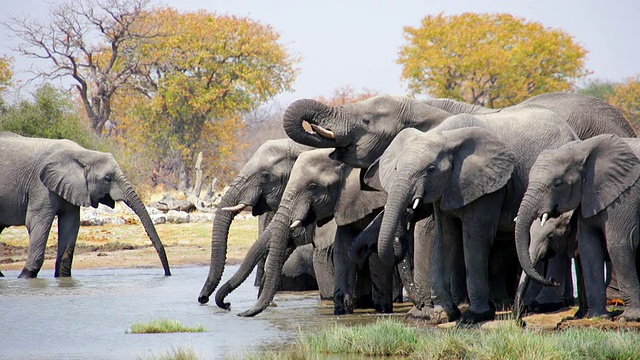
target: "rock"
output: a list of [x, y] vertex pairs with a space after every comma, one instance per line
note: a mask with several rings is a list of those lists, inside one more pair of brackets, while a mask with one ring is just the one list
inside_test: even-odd
[[166, 214], [166, 222], [171, 223], [177, 224], [184, 223], [188, 223], [190, 220], [190, 216], [187, 212], [183, 211], [169, 210]]

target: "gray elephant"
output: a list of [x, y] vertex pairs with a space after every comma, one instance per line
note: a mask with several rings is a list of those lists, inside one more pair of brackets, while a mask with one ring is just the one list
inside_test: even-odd
[[531, 170], [530, 181], [518, 212], [515, 235], [519, 261], [528, 276], [545, 285], [553, 285], [554, 281], [548, 280], [538, 273], [533, 266], [530, 250], [529, 228], [535, 219], [539, 218], [543, 223], [548, 219], [573, 210], [577, 212], [578, 249], [585, 286], [589, 317], [611, 317], [606, 308], [606, 285], [604, 275], [605, 260], [610, 259], [626, 307], [619, 319], [625, 321], [640, 321], [640, 285], [638, 279], [638, 253], [640, 209], [640, 186], [638, 182], [640, 175], [640, 141], [636, 139], [625, 139], [612, 135], [601, 135], [583, 141], [573, 142], [555, 150], [549, 150], [540, 154]]
[[[265, 269], [264, 287], [255, 305], [250, 309], [239, 314], [243, 316], [253, 316], [264, 310], [273, 298], [277, 285], [278, 277], [274, 275], [279, 273], [288, 253], [295, 247], [312, 241], [316, 225], [324, 226], [332, 217], [338, 226], [335, 237], [332, 258], [334, 266], [334, 314], [352, 313], [354, 304], [354, 293], [357, 267], [349, 258], [347, 252], [352, 240], [368, 223], [384, 205], [386, 194], [378, 192], [365, 192], [360, 190], [359, 172], [341, 162], [331, 158], [331, 150], [320, 149], [302, 153], [294, 165], [281, 202], [272, 221], [251, 248], [239, 270], [227, 283], [223, 284], [216, 294], [216, 304], [227, 309], [230, 305], [224, 302], [225, 297], [247, 278], [259, 258], [268, 253]], [[384, 267], [375, 256], [371, 258], [375, 263], [369, 265], [375, 269], [371, 272], [372, 282], [379, 281], [385, 285], [373, 286], [378, 289], [391, 289], [393, 271], [392, 266]], [[380, 294], [373, 292], [373, 300], [378, 311], [386, 312], [391, 311], [393, 293], [389, 290]], [[292, 237], [299, 240], [295, 242], [288, 241]]]
[[166, 275], [170, 275], [169, 265], [163, 245], [141, 199], [136, 193], [111, 154], [88, 150], [69, 140], [58, 140], [23, 137], [9, 132], [0, 132], [0, 170], [0, 231], [8, 226], [26, 225], [29, 233], [30, 243], [26, 263], [19, 277], [24, 278], [35, 278], [43, 265], [47, 240], [54, 218], [58, 216], [58, 246], [54, 276], [71, 276], [71, 263], [80, 224], [80, 207], [97, 207], [99, 203], [113, 207], [116, 201], [122, 201], [133, 210], [140, 219], [159, 256]]
[[[508, 112], [481, 116], [457, 115], [448, 118], [435, 128], [424, 133], [415, 129], [406, 129], [400, 132], [391, 143], [400, 143], [402, 156], [382, 156], [379, 162], [370, 167], [365, 178], [375, 184], [377, 179], [388, 192], [388, 199], [379, 235], [378, 255], [385, 264], [393, 263], [393, 239], [402, 215], [408, 207], [418, 208], [421, 203], [433, 204], [436, 229], [432, 252], [432, 269], [430, 281], [435, 304], [442, 306], [450, 321], [459, 319], [463, 324], [495, 319], [495, 309], [490, 301], [491, 295], [489, 272], [491, 253], [494, 249], [513, 244], [514, 219], [527, 184], [529, 172], [537, 154], [546, 149], [556, 148], [577, 138], [571, 127], [556, 114], [545, 108], [530, 107], [514, 116]], [[469, 310], [461, 315], [451, 295], [448, 275], [453, 272], [460, 246], [464, 255], [467, 290], [470, 302]], [[517, 271], [512, 283], [517, 284]]]
[[[303, 152], [314, 148], [298, 144], [288, 139], [281, 139], [277, 140], [269, 140], [262, 144], [251, 158], [244, 166], [221, 200], [213, 223], [210, 267], [208, 276], [197, 300], [203, 304], [208, 302], [210, 296], [219, 284], [225, 267], [229, 229], [235, 216], [245, 208], [251, 207], [253, 216], [261, 216], [260, 225], [261, 229], [267, 226], [274, 212], [278, 207], [293, 166], [298, 156]], [[256, 278], [261, 280], [261, 275]]]
[[[379, 158], [397, 134], [404, 128], [416, 128], [424, 132], [436, 126], [449, 116], [466, 113], [478, 116], [509, 113], [515, 116], [531, 107], [544, 107], [552, 111], [569, 123], [580, 139], [584, 139], [600, 134], [608, 133], [626, 137], [635, 137], [635, 133], [620, 111], [601, 99], [574, 93], [549, 93], [535, 96], [517, 105], [500, 109], [490, 109], [447, 99], [418, 100], [405, 97], [382, 95], [351, 104], [332, 107], [311, 99], [297, 100], [288, 107], [283, 118], [284, 129], [289, 137], [299, 143], [322, 148], [337, 148], [339, 152], [339, 159], [354, 167], [366, 168]], [[309, 133], [301, 126], [307, 121], [316, 133]]]

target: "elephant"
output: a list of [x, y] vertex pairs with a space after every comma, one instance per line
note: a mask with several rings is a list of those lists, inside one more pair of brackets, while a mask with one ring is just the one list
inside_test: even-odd
[[534, 267], [535, 257], [540, 256], [535, 250], [531, 253], [529, 231], [522, 231], [529, 228], [535, 219], [540, 219], [543, 224], [549, 219], [574, 210], [577, 218], [577, 244], [588, 307], [588, 316], [612, 318], [606, 308], [606, 286], [604, 270], [606, 260], [610, 260], [613, 272], [617, 274], [617, 281], [626, 307], [618, 319], [624, 321], [640, 321], [640, 285], [638, 279], [638, 266], [640, 262], [638, 252], [640, 209], [640, 186], [638, 182], [640, 175], [640, 140], [630, 138], [621, 138], [615, 135], [604, 134], [588, 139], [569, 143], [559, 148], [542, 152], [532, 166], [529, 183], [518, 211], [515, 231], [518, 259], [528, 277], [545, 285], [554, 285], [554, 280], [543, 277]]
[[[423, 203], [433, 207], [435, 224], [430, 283], [435, 304], [441, 306], [450, 321], [457, 320], [464, 324], [495, 319], [495, 308], [490, 299], [493, 286], [489, 282], [490, 259], [504, 257], [490, 253], [497, 251], [509, 254], [509, 246], [513, 246], [514, 219], [527, 184], [529, 172], [537, 154], [544, 150], [559, 147], [578, 138], [570, 126], [555, 113], [544, 107], [531, 106], [515, 115], [509, 112], [478, 116], [466, 114], [451, 116], [436, 127], [426, 132], [411, 128], [403, 130], [394, 138], [389, 148], [399, 147], [401, 151], [392, 151], [402, 156], [392, 156], [387, 152], [367, 170], [364, 181], [372, 187], [387, 189], [388, 199], [379, 233], [378, 254], [383, 263], [390, 264], [394, 262], [393, 239], [403, 214], [409, 206], [416, 209]], [[466, 271], [466, 282], [470, 305], [468, 311], [462, 314], [452, 298], [449, 279], [459, 255], [461, 245]], [[509, 289], [506, 283], [511, 275], [515, 293], [519, 269], [515, 269], [512, 275], [505, 274], [505, 284], [499, 284], [505, 294]]]
[[97, 207], [100, 203], [113, 208], [116, 201], [122, 201], [134, 211], [140, 220], [159, 256], [166, 276], [171, 275], [170, 269], [165, 250], [149, 215], [144, 205], [112, 155], [108, 153], [89, 150], [69, 140], [46, 139], [25, 137], [9, 132], [0, 132], [0, 147], [2, 155], [0, 163], [0, 231], [9, 226], [26, 225], [29, 233], [29, 248], [26, 262], [19, 278], [35, 278], [43, 265], [47, 240], [54, 218], [58, 216], [58, 247], [54, 273], [55, 277], [71, 277], [71, 264], [80, 224], [80, 207]]
[[262, 144], [255, 153], [244, 166], [221, 200], [213, 224], [211, 248], [211, 258], [208, 276], [199, 295], [198, 300], [201, 304], [205, 304], [221, 280], [225, 265], [229, 230], [234, 216], [247, 207], [251, 207], [253, 216], [261, 216], [260, 223], [261, 228], [267, 227], [272, 215], [267, 214], [275, 211], [279, 205], [293, 165], [297, 158], [302, 152], [313, 149], [312, 147], [301, 145], [287, 139], [269, 140]]
[[[507, 113], [512, 113], [516, 116], [530, 107], [544, 107], [552, 111], [569, 123], [580, 139], [584, 139], [604, 133], [614, 134], [624, 137], [635, 137], [635, 133], [621, 112], [606, 102], [600, 99], [576, 93], [545, 93], [528, 99], [517, 105], [499, 109], [491, 109], [464, 103], [449, 99], [436, 99], [420, 100], [397, 96], [381, 95], [347, 105], [332, 107], [312, 99], [303, 99], [293, 102], [287, 109], [283, 118], [283, 124], [285, 131], [290, 138], [299, 143], [320, 148], [338, 148], [340, 159], [353, 167], [366, 168], [379, 158], [394, 138], [402, 129], [411, 127], [426, 131], [436, 126], [449, 116], [466, 113], [478, 116]], [[301, 125], [307, 121], [316, 133], [309, 133]]]
[[[290, 178], [279, 206], [270, 224], [262, 233], [249, 251], [240, 268], [216, 293], [216, 302], [220, 307], [229, 308], [230, 304], [224, 302], [225, 297], [247, 278], [260, 257], [268, 253], [265, 269], [264, 287], [257, 301], [251, 309], [241, 312], [239, 316], [255, 316], [264, 310], [274, 297], [278, 279], [275, 275], [280, 273], [284, 261], [293, 248], [312, 241], [315, 228], [324, 226], [333, 218], [337, 226], [334, 241], [332, 259], [334, 266], [334, 314], [352, 313], [354, 305], [354, 292], [357, 268], [349, 258], [347, 252], [352, 240], [384, 206], [386, 194], [375, 191], [361, 191], [359, 169], [354, 169], [331, 157], [332, 149], [319, 149], [301, 153], [292, 169]], [[391, 312], [393, 295], [391, 289], [393, 270], [391, 266], [385, 266], [375, 257], [371, 257], [371, 280], [374, 284], [374, 289], [387, 290], [380, 293], [373, 292], [373, 301], [377, 311], [384, 312]], [[379, 280], [382, 285], [375, 286]], [[291, 237], [297, 241], [290, 241]]]

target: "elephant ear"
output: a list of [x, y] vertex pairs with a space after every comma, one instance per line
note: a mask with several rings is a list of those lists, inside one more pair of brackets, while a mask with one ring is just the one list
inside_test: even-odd
[[588, 218], [598, 213], [611, 204], [625, 191], [637, 182], [640, 177], [640, 161], [630, 146], [621, 138], [615, 135], [606, 134], [582, 141], [576, 148], [585, 149], [583, 171], [583, 178], [581, 208], [581, 214], [584, 218]]
[[452, 167], [450, 180], [443, 193], [441, 201], [441, 208], [445, 210], [457, 209], [468, 204], [486, 194], [494, 192], [505, 186], [511, 177], [514, 169], [515, 155], [506, 145], [488, 130], [478, 127], [467, 127], [459, 129], [444, 131], [442, 134], [453, 153]]
[[424, 133], [414, 128], [407, 128], [399, 132], [384, 152], [367, 170], [363, 177], [363, 183], [367, 186], [379, 190], [388, 190], [396, 176], [396, 164], [406, 143], [417, 136]]
[[69, 150], [59, 150], [48, 156], [45, 160], [39, 175], [42, 182], [49, 190], [57, 194], [73, 205], [87, 207], [91, 206], [91, 201], [84, 169], [85, 165], [80, 161], [77, 152]]
[[347, 167], [340, 194], [334, 213], [334, 217], [337, 225], [340, 226], [350, 224], [362, 219], [373, 212], [376, 209], [382, 208], [386, 203], [387, 194], [383, 191], [375, 191], [361, 190], [360, 183], [360, 171], [364, 170]]

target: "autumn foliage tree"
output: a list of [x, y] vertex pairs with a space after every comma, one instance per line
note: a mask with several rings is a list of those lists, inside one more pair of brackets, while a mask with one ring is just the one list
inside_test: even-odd
[[180, 188], [184, 189], [189, 186], [190, 171], [198, 152], [204, 151], [207, 174], [231, 181], [234, 175], [231, 169], [234, 156], [242, 145], [238, 134], [243, 128], [242, 114], [251, 111], [283, 91], [290, 89], [297, 73], [294, 66], [298, 59], [287, 52], [286, 48], [278, 43], [279, 35], [273, 28], [248, 18], [216, 14], [203, 11], [182, 13], [170, 8], [154, 11], [140, 26], [154, 29], [160, 34], [136, 49], [132, 56], [141, 60], [140, 73], [127, 89], [119, 95], [117, 101], [118, 129], [121, 139], [135, 149], [147, 150], [159, 170], [168, 163], [173, 163], [171, 171], [178, 174]]
[[615, 87], [612, 95], [608, 97], [608, 101], [613, 105], [619, 108], [624, 114], [636, 132], [636, 133], [640, 133], [640, 74], [627, 79], [624, 83], [620, 84]]
[[447, 97], [474, 104], [491, 107], [502, 107], [517, 103], [537, 94], [553, 91], [569, 91], [577, 80], [588, 74], [585, 68], [586, 50], [573, 41], [573, 37], [561, 30], [548, 28], [539, 23], [530, 21], [507, 14], [487, 14], [465, 13], [460, 15], [446, 16], [442, 14], [435, 16], [426, 16], [419, 27], [404, 27], [404, 33], [407, 44], [400, 48], [398, 63], [403, 66], [402, 78], [408, 81], [409, 89], [412, 94], [428, 94], [435, 97]]
[[10, 17], [4, 24], [21, 41], [17, 49], [22, 55], [41, 60], [48, 65], [41, 69], [34, 69], [35, 75], [49, 80], [63, 78], [72, 80], [75, 88], [81, 100], [92, 129], [99, 135], [103, 134], [104, 126], [110, 118], [112, 109], [112, 100], [116, 92], [129, 82], [143, 64], [140, 59], [131, 55], [144, 41], [157, 35], [153, 29], [136, 26], [149, 14], [151, 0], [66, 0], [58, 2], [51, 2], [49, 16], [45, 21], [23, 16]]

